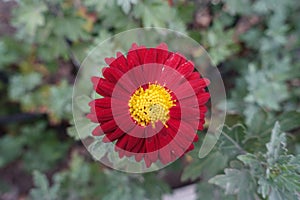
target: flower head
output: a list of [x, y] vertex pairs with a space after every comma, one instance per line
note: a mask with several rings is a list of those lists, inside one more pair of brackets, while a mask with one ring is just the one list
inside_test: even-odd
[[175, 160], [186, 152], [192, 150], [194, 146], [192, 143], [198, 140], [197, 130], [203, 130], [204, 119], [207, 109], [205, 104], [211, 96], [205, 89], [210, 82], [206, 79], [201, 77], [199, 73], [194, 71], [194, 64], [179, 53], [175, 53], [168, 51], [167, 45], [163, 43], [155, 48], [148, 48], [134, 44], [125, 56], [121, 53], [117, 53], [117, 58], [106, 58], [105, 61], [109, 65], [102, 70], [103, 78], [97, 77], [92, 77], [92, 81], [96, 92], [104, 97], [90, 101], [91, 112], [87, 116], [91, 121], [100, 124], [91, 132], [95, 136], [100, 136], [104, 135], [103, 142], [114, 142], [120, 157], [127, 156], [135, 156], [136, 161], [144, 160], [147, 167], [159, 160], [162, 164], [167, 164]]

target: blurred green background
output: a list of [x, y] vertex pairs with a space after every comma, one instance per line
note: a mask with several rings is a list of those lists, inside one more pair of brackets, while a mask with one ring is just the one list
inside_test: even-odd
[[[68, 199], [72, 200], [81, 199], [129, 200], [136, 199], [161, 199], [163, 194], [171, 193], [176, 188], [191, 184], [196, 184], [196, 194], [198, 199], [271, 199], [300, 199], [300, 193], [300, 22], [300, 1], [296, 0], [113, 0], [30, 0], [8, 1], [0, 0], [0, 168], [0, 199], [8, 200], [13, 199], [53, 200]], [[188, 35], [204, 46], [221, 73], [224, 81], [227, 93], [227, 113], [226, 124], [219, 142], [207, 157], [199, 160], [197, 153], [202, 141], [198, 142], [196, 149], [169, 166], [159, 171], [145, 174], [126, 174], [112, 170], [94, 161], [78, 138], [73, 123], [71, 106], [72, 88], [80, 64], [91, 49], [100, 42], [117, 33], [137, 27], [161, 27], [173, 29]], [[204, 138], [205, 131], [200, 133], [200, 138]]]

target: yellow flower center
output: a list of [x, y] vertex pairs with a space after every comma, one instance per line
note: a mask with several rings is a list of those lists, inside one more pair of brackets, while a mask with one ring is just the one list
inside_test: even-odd
[[173, 101], [170, 93], [171, 91], [156, 83], [151, 85], [149, 82], [149, 87], [145, 90], [141, 87], [135, 91], [135, 92], [131, 97], [128, 104], [130, 113], [132, 118], [136, 121], [136, 123], [142, 126], [147, 126], [150, 122], [155, 129], [155, 123], [160, 121], [167, 127], [166, 123], [169, 118], [169, 109], [175, 105], [175, 99]]

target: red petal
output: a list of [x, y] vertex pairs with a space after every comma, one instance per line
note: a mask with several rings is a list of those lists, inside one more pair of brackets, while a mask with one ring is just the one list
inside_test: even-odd
[[197, 142], [199, 139], [199, 138], [198, 134], [195, 134], [195, 138], [194, 138], [193, 142]]
[[186, 107], [175, 106], [170, 109], [170, 113], [169, 113], [171, 118], [174, 118], [178, 120], [189, 120], [198, 119], [199, 117], [199, 108], [187, 107]]
[[168, 47], [166, 43], [161, 43], [157, 46], [155, 47], [158, 49], [159, 49], [163, 50], [168, 51]]
[[135, 156], [135, 160], [138, 162], [140, 162], [145, 155], [144, 152], [145, 154], [146, 150], [145, 139], [143, 139], [142, 145], [138, 152]]
[[126, 149], [127, 151], [131, 151], [137, 144], [139, 140], [139, 138], [131, 136], [132, 135], [128, 135], [127, 138], [128, 138], [127, 143]]
[[145, 55], [146, 51], [147, 53], [147, 48], [145, 46], [141, 46], [139, 47], [138, 47], [137, 51], [136, 51], [139, 58], [139, 63], [142, 64], [144, 63]]
[[184, 154], [185, 151], [174, 141], [175, 142], [170, 142], [170, 145], [169, 143], [171, 151], [173, 151], [173, 154], [178, 157], [179, 157]]
[[124, 135], [120, 138], [118, 140], [116, 144], [116, 147], [120, 148], [122, 150], [126, 150], [126, 146], [128, 142], [128, 135], [124, 134], [126, 135]]
[[198, 125], [198, 128], [197, 129], [201, 131], [202, 130], [204, 129], [204, 126], [203, 126], [205, 122], [205, 120], [203, 119], [201, 119]]
[[121, 52], [117, 52], [117, 58], [115, 62], [117, 62], [118, 68], [121, 70], [119, 71], [126, 72], [127, 72], [129, 68], [128, 67], [127, 61], [125, 57]]
[[103, 67], [102, 73], [104, 77], [108, 80], [113, 83], [115, 83], [122, 77], [123, 73], [119, 70], [117, 68], [113, 68], [105, 67], [104, 69]]
[[[164, 146], [164, 147], [159, 149], [159, 157], [160, 161], [164, 164], [168, 164], [171, 160], [171, 152], [169, 148], [169, 146]], [[159, 143], [160, 141], [160, 146], [162, 146], [161, 142], [162, 142], [160, 139]]]
[[148, 154], [145, 154], [144, 156], [144, 160], [147, 168], [149, 168], [151, 166], [152, 162], [150, 159]]
[[187, 77], [188, 81], [200, 79], [200, 74], [198, 72], [193, 72], [188, 78]]
[[92, 110], [95, 110], [95, 112], [97, 116], [97, 117], [100, 122], [110, 120], [108, 119], [112, 119], [113, 115], [111, 108], [107, 108], [95, 107], [91, 107]]
[[120, 138], [121, 137], [125, 134], [120, 128], [118, 128], [114, 131], [115, 132], [107, 133], [103, 139], [103, 142], [111, 142], [115, 140]]
[[194, 66], [193, 62], [189, 61], [187, 62], [186, 62], [182, 64], [178, 67], [178, 72], [185, 76], [185, 77], [189, 77], [192, 73], [194, 70]]
[[90, 107], [95, 107], [110, 108], [111, 106], [111, 99], [110, 97], [106, 97], [104, 98], [96, 99], [91, 101], [89, 104]]
[[180, 53], [175, 53], [178, 54], [181, 58], [181, 59], [179, 63], [177, 68], [181, 65], [187, 62], [187, 60], [184, 55], [183, 55]]
[[176, 53], [172, 53], [169, 57], [164, 64], [165, 65], [170, 67], [176, 69], [181, 61], [182, 57]]
[[100, 125], [98, 126], [92, 131], [92, 135], [95, 136], [100, 136], [104, 134], [104, 133]]
[[97, 119], [96, 113], [92, 112], [94, 113], [90, 113], [86, 115], [87, 118], [91, 120], [91, 121], [95, 123], [99, 123], [98, 118]]
[[145, 54], [144, 62], [145, 64], [152, 63], [156, 63], [156, 61], [157, 53], [155, 48], [149, 48]]
[[197, 80], [193, 80], [189, 81], [190, 85], [192, 86], [196, 94], [202, 90], [200, 89], [202, 89], [209, 85], [210, 81], [208, 79], [204, 78]]
[[138, 138], [138, 142], [137, 140], [135, 147], [131, 150], [131, 152], [136, 153], [140, 153], [140, 150], [144, 147], [142, 147], [144, 144], [144, 139], [142, 138]]
[[146, 151], [147, 153], [155, 151], [156, 149], [154, 138], [156, 136], [152, 136], [152, 137], [145, 138]]
[[200, 105], [204, 105], [209, 100], [210, 96], [211, 95], [207, 92], [203, 93], [201, 93], [197, 95], [198, 103]]
[[167, 49], [166, 50], [162, 49], [158, 49], [156, 50], [157, 52], [157, 63], [160, 64], [164, 64], [166, 61], [169, 55], [169, 53]]
[[158, 159], [158, 151], [157, 151], [159, 147], [159, 144], [157, 144], [158, 140], [155, 134], [155, 136], [150, 137], [145, 139], [145, 143], [147, 154], [150, 160], [154, 162]]
[[112, 57], [110, 58], [106, 58], [104, 59], [107, 65], [108, 65], [113, 68], [118, 68], [117, 63], [115, 61], [116, 59]]
[[194, 149], [194, 144], [191, 144], [185, 152], [187, 153], [188, 152]]
[[100, 125], [103, 131], [106, 133], [114, 131], [117, 127], [117, 125], [115, 121], [114, 120], [110, 120], [110, 121], [104, 123]]
[[188, 145], [189, 146], [191, 142], [185, 138], [184, 133], [178, 131], [178, 128], [174, 128], [176, 127], [180, 127], [177, 125], [181, 122], [177, 122], [177, 120], [174, 120], [170, 119], [167, 123], [169, 126], [168, 130], [167, 128], [168, 133], [176, 142], [178, 144], [184, 149], [186, 149]]
[[137, 55], [137, 50], [130, 50], [127, 55], [127, 61], [129, 69], [134, 68], [132, 67], [138, 66], [140, 65], [139, 58], [138, 53]]
[[102, 78], [94, 77], [92, 77], [91, 80], [97, 93], [103, 96], [111, 96], [115, 85], [107, 80]]

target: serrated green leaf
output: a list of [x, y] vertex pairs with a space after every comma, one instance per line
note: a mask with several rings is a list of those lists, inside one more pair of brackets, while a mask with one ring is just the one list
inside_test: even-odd
[[214, 185], [210, 184], [209, 183], [205, 181], [202, 181], [197, 184], [196, 192], [197, 194], [197, 199], [200, 200], [206, 199], [220, 200], [234, 200], [236, 199], [234, 195], [226, 195], [222, 189], [221, 188]]
[[88, 105], [92, 100], [89, 96], [85, 95], [80, 95], [82, 96], [77, 96], [74, 100], [79, 109], [84, 113], [88, 113], [90, 110], [90, 106]]
[[237, 158], [244, 163], [245, 166], [249, 166], [251, 173], [254, 177], [258, 177], [263, 175], [265, 170], [262, 163], [261, 162], [257, 157], [256, 155], [248, 153], [248, 154], [243, 155], [239, 155]]
[[47, 7], [44, 3], [43, 1], [33, 0], [26, 0], [20, 2], [20, 6], [15, 10], [14, 11], [14, 20], [13, 24], [18, 28], [21, 28], [19, 29], [19, 33], [24, 40], [27, 36], [31, 37], [28, 39], [32, 39], [35, 35], [37, 28], [44, 25], [45, 23], [45, 18], [43, 12], [47, 11]]
[[66, 81], [62, 81], [58, 86], [53, 86], [50, 88], [49, 107], [51, 111], [52, 117], [55, 119], [71, 118], [71, 111], [72, 110], [71, 105], [72, 92], [72, 88]]
[[224, 31], [224, 29], [223, 25], [220, 20], [216, 21], [215, 21], [211, 29], [210, 29], [204, 34], [203, 35], [203, 43], [207, 45], [209, 48], [208, 52], [212, 60], [215, 65], [219, 64], [221, 62], [238, 51], [238, 47], [233, 40], [233, 36], [234, 32], [233, 29], [231, 29]]
[[43, 174], [37, 171], [35, 171], [33, 172], [35, 188], [30, 191], [30, 195], [33, 200], [45, 199], [46, 200], [56, 200], [58, 197], [58, 188], [60, 188], [56, 186], [55, 188], [50, 188], [49, 183], [46, 176]]
[[55, 26], [53, 30], [54, 34], [59, 37], [62, 38], [68, 39], [71, 41], [77, 41], [80, 39], [85, 40], [89, 39], [89, 35], [85, 32], [83, 28], [84, 20], [80, 18], [76, 17], [66, 17], [66, 16], [62, 18], [53, 18]]
[[278, 160], [280, 156], [281, 155], [286, 153], [287, 152], [286, 145], [286, 137], [285, 133], [282, 133], [278, 122], [276, 122], [274, 128], [273, 128], [270, 142], [266, 144], [267, 150], [267, 155], [266, 153], [268, 163], [271, 165], [275, 164]]
[[217, 151], [218, 152], [212, 152], [202, 159], [197, 158], [189, 165], [185, 168], [181, 177], [181, 180], [184, 181], [190, 180], [194, 180], [202, 175], [204, 176], [202, 177], [207, 179], [215, 175], [222, 169], [226, 166], [228, 159], [227, 155], [223, 155], [223, 154]]
[[110, 143], [106, 143], [102, 142], [102, 136], [101, 138], [97, 138], [97, 140], [95, 140], [92, 144], [91, 143], [88, 147], [89, 152], [91, 153], [95, 160], [99, 160], [104, 156], [105, 156], [108, 151], [109, 146], [111, 146], [111, 144]]
[[271, 80], [268, 76], [269, 71], [258, 71], [256, 66], [254, 64], [250, 64], [249, 67], [248, 73], [246, 77], [249, 92], [247, 96], [245, 97], [245, 101], [251, 103], [258, 103], [260, 106], [275, 110], [279, 110], [280, 108], [280, 103], [288, 98], [288, 93], [286, 85], [282, 82]]
[[225, 175], [218, 175], [209, 180], [209, 183], [211, 183], [219, 186], [225, 189], [225, 193], [228, 194], [237, 194], [238, 199], [246, 199], [251, 200], [255, 199], [255, 194], [256, 184], [251, 176], [251, 175], [247, 170], [243, 170], [231, 169], [227, 168], [226, 170], [225, 168]]
[[34, 72], [26, 75], [17, 75], [13, 76], [10, 80], [9, 88], [9, 92], [8, 95], [11, 100], [17, 101], [24, 97], [26, 94], [32, 90], [41, 83], [42, 79], [42, 78], [41, 74]]
[[229, 156], [229, 158], [234, 158], [236, 155], [245, 153], [245, 151], [242, 147], [244, 144], [245, 137], [247, 133], [247, 132], [246, 128], [242, 125], [241, 124], [237, 124], [231, 127], [225, 126], [223, 127], [222, 133], [220, 137], [216, 146], [221, 153]]

